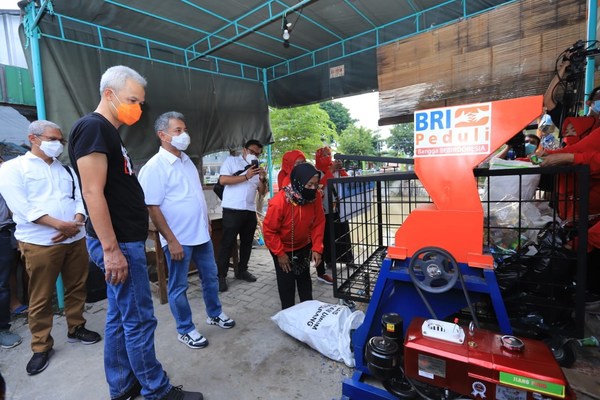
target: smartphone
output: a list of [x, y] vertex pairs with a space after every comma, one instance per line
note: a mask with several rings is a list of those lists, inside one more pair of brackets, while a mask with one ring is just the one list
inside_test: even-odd
[[259, 166], [259, 161], [257, 160], [252, 160], [251, 163], [252, 164], [254, 168], [258, 168]]

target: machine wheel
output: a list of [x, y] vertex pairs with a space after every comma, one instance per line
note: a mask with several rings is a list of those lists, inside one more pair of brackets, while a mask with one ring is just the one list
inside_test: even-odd
[[400, 368], [400, 374], [396, 377], [394, 377], [388, 380], [384, 380], [382, 383], [384, 387], [387, 391], [395, 396], [400, 399], [405, 399], [409, 400], [418, 398], [418, 394], [412, 384], [408, 381], [404, 375], [404, 371]]
[[549, 347], [558, 363], [562, 367], [569, 368], [573, 365], [576, 360], [576, 355], [574, 347], [572, 341], [565, 341], [559, 336], [555, 336], [551, 338], [544, 339], [543, 342]]
[[451, 289], [457, 281], [460, 273], [458, 265], [450, 253], [440, 248], [434, 247], [426, 247], [417, 251], [411, 259], [408, 268], [409, 274], [414, 284], [421, 289], [427, 292], [434, 293], [442, 293]]

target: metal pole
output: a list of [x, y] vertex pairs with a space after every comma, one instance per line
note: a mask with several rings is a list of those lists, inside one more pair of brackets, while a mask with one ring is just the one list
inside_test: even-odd
[[[596, 36], [597, 24], [597, 10], [598, 4], [597, 0], [588, 0], [588, 9], [587, 32], [587, 36], [588, 46], [596, 41], [597, 35]], [[595, 59], [595, 55], [587, 56], [585, 83], [585, 90], [586, 96], [590, 94], [594, 87]], [[584, 114], [588, 114], [588, 105], [585, 103], [584, 110]]]
[[29, 23], [25, 24], [26, 27], [25, 32], [29, 39], [31, 55], [31, 64], [35, 94], [37, 117], [39, 119], [46, 119], [46, 114], [41, 61], [39, 44], [40, 32], [37, 24], [44, 7], [46, 6], [47, 2], [45, 2], [37, 13], [35, 6], [35, 2], [30, 2], [26, 7], [28, 11], [23, 18], [29, 18]]
[[[273, 174], [272, 151], [272, 147], [270, 143], [267, 147], [267, 155], [268, 157], [267, 170], [269, 178], [269, 189], [270, 197], [273, 197]], [[268, 92], [267, 73], [267, 69], [263, 69], [263, 87], [265, 94], [265, 98], [267, 101], [267, 109], [268, 107]]]

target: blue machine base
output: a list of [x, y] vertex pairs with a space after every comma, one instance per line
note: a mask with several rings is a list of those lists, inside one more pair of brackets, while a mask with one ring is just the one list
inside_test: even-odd
[[397, 400], [397, 397], [396, 397], [384, 389], [378, 388], [362, 381], [368, 376], [357, 370], [353, 375], [351, 379], [350, 378], [344, 379], [342, 389], [342, 400]]
[[[365, 357], [365, 350], [368, 340], [372, 337], [381, 335], [381, 320], [383, 313], [396, 313], [402, 316], [404, 333], [414, 317], [433, 318], [420, 296], [408, 272], [409, 259], [403, 260], [384, 259], [363, 324], [356, 331], [353, 336], [354, 350], [357, 370], [369, 375]], [[488, 294], [494, 309], [500, 331], [505, 334], [511, 334], [512, 330], [496, 278], [494, 271], [490, 269], [471, 268], [460, 262], [458, 266], [461, 271], [467, 291], [473, 303], [477, 301], [481, 294]], [[444, 293], [436, 294], [423, 292], [427, 300], [438, 319], [443, 319], [461, 311], [468, 305], [459, 279], [452, 289]], [[373, 397], [386, 399], [388, 397]]]

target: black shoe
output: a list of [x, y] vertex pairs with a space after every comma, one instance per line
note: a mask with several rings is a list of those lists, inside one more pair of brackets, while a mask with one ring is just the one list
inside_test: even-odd
[[246, 270], [242, 271], [235, 277], [238, 279], [244, 280], [248, 282], [253, 282], [257, 281], [257, 280], [256, 276], [255, 276]]
[[78, 327], [77, 327], [73, 333], [68, 333], [68, 342], [72, 343], [79, 341], [83, 344], [87, 345], [96, 343], [100, 341], [102, 337], [98, 333], [88, 330], [83, 325]]
[[199, 392], [191, 392], [183, 391], [181, 386], [176, 386], [178, 387], [173, 386], [167, 394], [160, 400], [203, 400], [203, 395]]
[[113, 400], [132, 400], [136, 398], [141, 394], [141, 390], [142, 388], [140, 383], [136, 378], [132, 386], [127, 390], [122, 395], [112, 399]]
[[225, 292], [228, 290], [228, 286], [227, 283], [226, 278], [219, 278], [219, 292]]
[[46, 352], [42, 352], [34, 353], [32, 357], [28, 363], [26, 367], [27, 374], [31, 375], [35, 375], [41, 372], [46, 369], [49, 364], [49, 359], [52, 355], [54, 351], [52, 349]]

